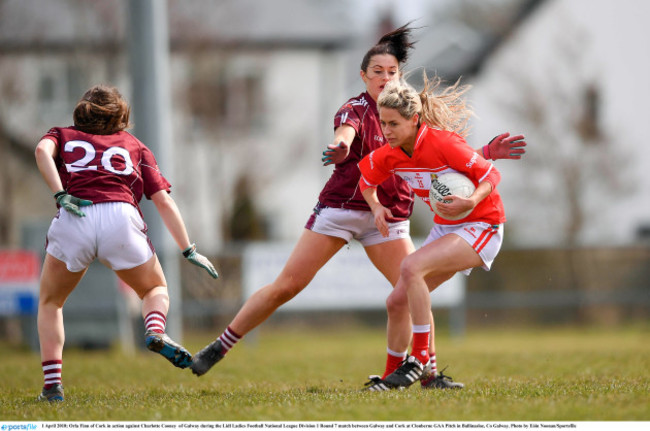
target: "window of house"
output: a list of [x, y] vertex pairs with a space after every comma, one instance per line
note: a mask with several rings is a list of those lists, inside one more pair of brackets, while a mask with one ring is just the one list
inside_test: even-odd
[[218, 66], [213, 64], [209, 67], [205, 64], [196, 66], [193, 80], [189, 88], [189, 103], [195, 125], [199, 129], [209, 129], [216, 130], [220, 133], [253, 133], [263, 127], [263, 118], [264, 106], [262, 74], [258, 72], [259, 68], [247, 62], [243, 65], [239, 62], [226, 60], [228, 64]]
[[248, 74], [244, 73], [231, 76], [227, 74], [223, 75], [219, 81], [219, 94], [221, 98], [218, 105], [221, 109], [220, 116], [222, 126], [237, 131], [252, 131], [259, 127], [262, 111], [262, 87], [260, 77], [253, 74]]
[[598, 88], [594, 85], [589, 85], [584, 90], [582, 98], [582, 111], [581, 116], [578, 122], [578, 131], [585, 142], [590, 143], [595, 143], [601, 138], [601, 130], [599, 122], [600, 108], [600, 94]]
[[42, 67], [37, 89], [38, 103], [41, 118], [45, 121], [59, 123], [70, 118], [71, 113], [76, 103], [82, 95], [83, 72], [74, 65], [67, 62], [63, 62], [53, 61], [46, 64]]

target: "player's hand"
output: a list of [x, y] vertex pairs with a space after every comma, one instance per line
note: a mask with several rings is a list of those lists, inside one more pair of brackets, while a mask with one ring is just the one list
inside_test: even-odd
[[487, 145], [482, 148], [484, 158], [493, 160], [504, 159], [520, 159], [525, 152], [526, 141], [523, 135], [510, 136], [510, 133], [504, 133], [493, 138]]
[[349, 154], [350, 148], [348, 144], [341, 140], [338, 144], [329, 144], [328, 149], [323, 152], [323, 159], [322, 157], [323, 166], [327, 166], [331, 164], [337, 164], [342, 162], [346, 159]]
[[182, 253], [185, 258], [193, 264], [205, 269], [214, 279], [218, 279], [218, 274], [215, 268], [211, 262], [204, 256], [196, 252], [196, 245], [192, 244], [186, 249]]
[[67, 211], [79, 217], [85, 217], [85, 213], [81, 211], [79, 207], [92, 205], [94, 203], [92, 201], [78, 198], [71, 195], [62, 190], [54, 194], [54, 197], [59, 205]]
[[380, 205], [372, 209], [372, 211], [374, 218], [375, 224], [377, 228], [383, 237], [388, 237], [389, 233], [388, 220], [392, 220], [393, 218], [391, 211], [387, 208]]
[[449, 196], [445, 196], [443, 202], [435, 202], [436, 209], [438, 210], [440, 216], [447, 219], [451, 217], [455, 217], [469, 210], [469, 211], [473, 210], [476, 204], [471, 198], [465, 198], [455, 195], [451, 195]]

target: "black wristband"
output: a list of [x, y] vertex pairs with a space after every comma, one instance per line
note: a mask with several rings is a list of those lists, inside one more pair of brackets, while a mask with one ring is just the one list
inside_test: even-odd
[[187, 258], [196, 250], [196, 246], [195, 244], [191, 244], [191, 246], [184, 250], [182, 253], [185, 258]]
[[61, 190], [53, 195], [54, 199], [57, 200], [58, 200], [59, 197], [64, 195], [68, 193], [65, 190]]

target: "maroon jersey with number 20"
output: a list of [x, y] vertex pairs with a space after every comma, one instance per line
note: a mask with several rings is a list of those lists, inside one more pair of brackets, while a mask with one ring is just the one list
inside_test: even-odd
[[64, 189], [70, 194], [76, 197], [90, 200], [94, 203], [113, 202], [124, 202], [129, 203], [139, 209], [139, 202], [144, 194], [147, 198], [161, 190], [169, 192], [171, 185], [162, 175], [152, 152], [141, 142], [128, 132], [122, 131], [108, 135], [96, 135], [82, 132], [73, 127], [60, 128], [56, 127], [49, 130], [43, 137], [53, 140], [58, 147], [59, 153], [55, 160]]

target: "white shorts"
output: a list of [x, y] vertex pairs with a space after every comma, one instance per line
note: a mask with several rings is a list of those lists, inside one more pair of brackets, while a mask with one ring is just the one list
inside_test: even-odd
[[51, 224], [47, 234], [46, 250], [48, 254], [66, 263], [67, 269], [72, 272], [78, 272], [87, 268], [96, 258], [113, 270], [131, 269], [148, 261], [154, 255], [154, 249], [146, 234], [147, 228], [138, 210], [132, 205], [122, 202], [106, 202], [80, 208], [87, 216], [78, 217], [61, 208]]
[[375, 225], [373, 214], [369, 211], [355, 210], [327, 207], [319, 203], [315, 208], [305, 227], [314, 232], [322, 234], [341, 238], [348, 242], [352, 239], [356, 239], [365, 247], [398, 239], [409, 238], [410, 225], [408, 220], [393, 223], [389, 223], [389, 233], [388, 237], [383, 237]]
[[[493, 262], [497, 255], [501, 247], [503, 240], [503, 224], [499, 225], [492, 225], [482, 222], [471, 222], [454, 225], [441, 225], [435, 224], [431, 230], [429, 235], [422, 245], [422, 247], [448, 234], [455, 234], [466, 240], [479, 255], [483, 262], [483, 269], [489, 271]], [[470, 275], [472, 268], [460, 272], [466, 275]]]

